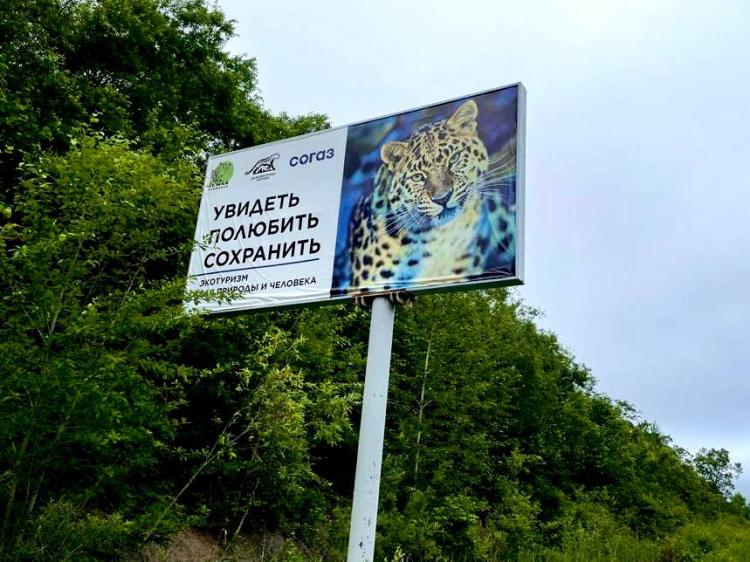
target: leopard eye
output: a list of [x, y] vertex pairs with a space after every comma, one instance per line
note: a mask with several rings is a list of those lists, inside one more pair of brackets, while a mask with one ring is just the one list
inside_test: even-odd
[[450, 158], [449, 161], [449, 165], [453, 165], [457, 163], [458, 162], [460, 157], [460, 153], [459, 152], [455, 152]]
[[416, 173], [412, 175], [410, 179], [415, 182], [420, 182], [424, 181], [425, 177], [424, 174], [420, 173]]

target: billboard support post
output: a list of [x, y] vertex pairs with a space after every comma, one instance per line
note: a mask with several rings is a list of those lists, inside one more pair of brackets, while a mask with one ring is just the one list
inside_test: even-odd
[[372, 308], [362, 409], [348, 549], [348, 562], [372, 562], [374, 558], [374, 550], [383, 449], [384, 435], [395, 308], [388, 297], [375, 297]]

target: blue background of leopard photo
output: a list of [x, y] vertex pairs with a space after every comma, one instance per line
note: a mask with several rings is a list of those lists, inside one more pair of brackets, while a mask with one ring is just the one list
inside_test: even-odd
[[[516, 136], [517, 86], [474, 96], [468, 96], [448, 103], [432, 106], [419, 110], [350, 126], [348, 130], [338, 227], [336, 253], [332, 284], [332, 294], [341, 294], [348, 288], [351, 275], [348, 253], [348, 228], [355, 206], [362, 195], [371, 192], [373, 179], [381, 163], [380, 148], [384, 143], [396, 140], [406, 141], [420, 126], [449, 118], [467, 99], [474, 99], [478, 106], [478, 135], [484, 143], [491, 158]], [[502, 199], [508, 207], [515, 205], [516, 196], [515, 181], [511, 181], [501, 188]], [[496, 263], [488, 262], [488, 269], [507, 270], [514, 260], [514, 255], [506, 253], [496, 258]]]

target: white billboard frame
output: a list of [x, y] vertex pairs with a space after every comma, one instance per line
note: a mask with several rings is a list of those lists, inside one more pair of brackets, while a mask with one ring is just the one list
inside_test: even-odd
[[[254, 146], [209, 156], [207, 160], [201, 203], [206, 196], [211, 178], [212, 163], [251, 150], [266, 148], [270, 150], [288, 143], [297, 142], [338, 131], [344, 131], [356, 126], [415, 112], [511, 88], [517, 88], [516, 129], [516, 165], [515, 188], [516, 201], [515, 260], [514, 267], [515, 275], [501, 278], [476, 279], [453, 283], [441, 281], [407, 289], [410, 293], [417, 294], [458, 291], [522, 285], [524, 281], [525, 265], [525, 220], [526, 206], [525, 183], [526, 143], [526, 90], [521, 81], [510, 84], [419, 106], [409, 109], [390, 113], [377, 117]], [[352, 300], [365, 293], [353, 293], [334, 295], [329, 292], [327, 298], [313, 297], [306, 299], [298, 299], [293, 302], [279, 302], [266, 305], [249, 305], [245, 302], [235, 300], [222, 303], [204, 298], [200, 304], [186, 303], [187, 309], [196, 309], [213, 314], [232, 314], [245, 311], [318, 305], [336, 304]], [[375, 297], [389, 294], [402, 289], [366, 292], [366, 297]], [[194, 238], [197, 244], [200, 227], [197, 223]], [[231, 271], [226, 270], [215, 274]]]

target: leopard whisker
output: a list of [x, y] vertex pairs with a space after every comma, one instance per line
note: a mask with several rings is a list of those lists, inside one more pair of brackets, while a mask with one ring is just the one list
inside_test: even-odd
[[514, 186], [512, 181], [503, 181], [501, 182], [496, 182], [485, 184], [477, 184], [472, 186], [471, 190], [475, 192], [481, 191], [486, 192], [496, 192], [500, 189]]
[[516, 165], [516, 161], [515, 157], [504, 157], [500, 158], [491, 159], [487, 161], [487, 168], [508, 167], [512, 167]]
[[490, 178], [500, 176], [506, 176], [504, 175], [511, 176], [516, 175], [516, 171], [515, 167], [511, 167], [513, 168], [509, 168], [490, 170], [482, 174], [479, 178]]
[[480, 178], [471, 185], [478, 185], [489, 184], [499, 182], [510, 182], [515, 181], [516, 177], [515, 175], [499, 175], [494, 177], [490, 177]]
[[518, 153], [514, 144], [509, 144], [511, 145], [506, 145], [497, 152], [492, 155], [489, 159], [490, 162], [505, 159], [514, 159]]
[[420, 219], [419, 213], [415, 212], [415, 209], [407, 209], [395, 215], [389, 225], [391, 228], [396, 227], [399, 231], [402, 230], [407, 229]]
[[503, 198], [503, 194], [499, 190], [495, 189], [487, 189], [483, 190], [478, 190], [474, 192], [482, 199], [494, 198], [495, 197]]
[[502, 164], [498, 163], [489, 166], [486, 168], [486, 172], [495, 172], [499, 170], [514, 170], [516, 167], [515, 163]]
[[487, 160], [490, 162], [494, 162], [502, 160], [512, 160], [517, 156], [515, 151], [504, 150], [496, 153]]
[[406, 229], [410, 222], [410, 218], [408, 215], [404, 216], [395, 217], [389, 221], [386, 221], [386, 226], [388, 230], [396, 230], [400, 231]]
[[494, 173], [487, 174], [480, 176], [477, 180], [478, 182], [491, 180], [499, 178], [511, 178], [516, 176], [515, 170], [513, 171], [506, 171]]
[[481, 183], [485, 182], [501, 180], [512, 179], [516, 178], [516, 173], [506, 173], [504, 174], [494, 174], [490, 176], [483, 176], [477, 179], [475, 183]]
[[503, 169], [507, 170], [516, 168], [516, 162], [506, 162], [498, 161], [496, 162], [490, 162], [486, 169], [486, 170], [490, 171], [494, 171], [498, 170]]
[[516, 169], [516, 161], [503, 162], [505, 161], [497, 161], [488, 163], [487, 170], [492, 171], [503, 169]]
[[493, 184], [491, 185], [484, 185], [476, 186], [472, 188], [472, 192], [485, 193], [496, 193], [500, 192], [509, 187], [509, 185], [503, 184]]
[[410, 211], [404, 211], [399, 213], [395, 213], [388, 216], [385, 221], [387, 227], [390, 229], [394, 227], [403, 228], [404, 225], [408, 223]]

